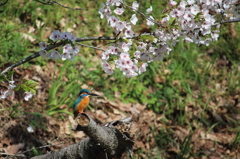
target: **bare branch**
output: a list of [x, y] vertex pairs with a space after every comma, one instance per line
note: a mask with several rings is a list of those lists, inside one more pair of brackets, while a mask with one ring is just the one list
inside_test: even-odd
[[55, 3], [64, 8], [76, 10], [82, 10], [84, 9], [78, 8], [73, 8], [65, 6], [60, 3], [56, 1], [48, 1], [34, 0], [45, 5], [53, 5]]
[[8, 1], [9, 0], [4, 1], [6, 2], [0, 3], [0, 7], [1, 6], [5, 5]]
[[[2, 75], [9, 71], [10, 70], [22, 64], [26, 63], [26, 62], [31, 60], [39, 56], [40, 56], [39, 52], [36, 53], [25, 58], [21, 60], [16, 63], [13, 64], [9, 66], [0, 73], [0, 75]], [[51, 50], [64, 44], [64, 42], [58, 42], [60, 43], [56, 43], [54, 46], [50, 46], [45, 49], [46, 51]]]
[[229, 20], [220, 22], [220, 24], [228, 23], [239, 22], [240, 22], [240, 19], [233, 19]]
[[87, 47], [100, 50], [103, 51], [107, 51], [103, 49], [102, 49], [99, 47], [94, 47], [92, 46], [79, 43], [76, 43], [76, 44]]
[[50, 5], [52, 4], [48, 2], [50, 1], [45, 2], [38, 0], [34, 0], [45, 5]]
[[21, 60], [16, 63], [13, 64], [9, 66], [0, 73], [0, 75], [2, 75], [14, 68], [22, 64], [26, 63], [26, 62], [31, 60], [41, 55], [38, 54], [40, 53], [35, 53], [35, 54], [28, 56], [28, 57]]
[[5, 159], [17, 157], [24, 157], [20, 155], [23, 154], [27, 152], [35, 150], [44, 148], [58, 145], [65, 143], [63, 142], [59, 142], [61, 143], [53, 144], [45, 145], [40, 147], [34, 148], [32, 148], [28, 150], [22, 152], [20, 151], [17, 153], [13, 155], [6, 154], [4, 155], [8, 155]]

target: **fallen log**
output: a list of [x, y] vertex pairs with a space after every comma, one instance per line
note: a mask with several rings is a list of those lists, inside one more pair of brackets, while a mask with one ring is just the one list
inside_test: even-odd
[[98, 124], [86, 114], [82, 113], [77, 116], [76, 120], [78, 124], [74, 131], [83, 131], [89, 136], [77, 143], [64, 148], [58, 151], [53, 152], [46, 154], [38, 156], [32, 157], [32, 159], [47, 159], [45, 158], [52, 159], [60, 158], [71, 159], [103, 159], [120, 158], [124, 152], [129, 152], [130, 156], [132, 156], [132, 148], [134, 144], [133, 139], [134, 135], [131, 131], [131, 124], [132, 118], [130, 117], [108, 123], [102, 126]]

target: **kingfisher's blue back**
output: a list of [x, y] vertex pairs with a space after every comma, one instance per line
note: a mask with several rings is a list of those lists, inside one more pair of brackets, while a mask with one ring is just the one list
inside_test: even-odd
[[80, 96], [78, 98], [75, 102], [73, 108], [74, 117], [76, 118], [76, 117], [79, 113], [83, 113], [84, 109], [88, 106], [90, 100], [89, 96], [91, 95], [92, 96], [99, 96], [95, 94], [90, 92], [90, 91], [86, 89], [82, 89], [79, 93]]

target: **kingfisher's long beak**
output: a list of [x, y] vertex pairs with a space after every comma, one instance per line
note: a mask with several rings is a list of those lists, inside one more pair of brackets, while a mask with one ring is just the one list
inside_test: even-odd
[[89, 95], [94, 96], [99, 96], [99, 95], [92, 93], [88, 93]]

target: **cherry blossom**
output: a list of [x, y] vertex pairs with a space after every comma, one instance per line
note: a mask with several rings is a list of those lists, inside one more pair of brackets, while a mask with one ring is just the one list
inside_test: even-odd
[[1, 88], [0, 91], [0, 99], [8, 98], [12, 96], [14, 92], [15, 91], [13, 91], [16, 86], [14, 83], [16, 82], [14, 81], [10, 81], [7, 83], [9, 83], [7, 87], [7, 89]]
[[33, 95], [36, 95], [32, 92], [25, 92], [24, 95], [24, 100], [28, 101], [29, 99], [33, 97]]
[[110, 25], [113, 29], [116, 25], [116, 23], [120, 20], [118, 18], [114, 16], [110, 16], [109, 20], [110, 24]]
[[108, 60], [109, 59], [110, 51], [106, 51], [101, 54], [103, 60]]
[[154, 21], [153, 23], [154, 19], [151, 15], [147, 20], [146, 18], [147, 22], [147, 25], [150, 26], [154, 25]]
[[197, 1], [195, 0], [187, 0], [188, 5], [191, 5], [195, 3]]
[[136, 10], [138, 10], [139, 4], [138, 5], [137, 1], [134, 1], [132, 4], [132, 8]]
[[199, 13], [200, 11], [199, 7], [196, 5], [192, 5], [190, 8], [192, 14], [195, 15]]
[[64, 52], [61, 56], [62, 60], [71, 59], [71, 56], [69, 52]]
[[100, 16], [101, 14], [100, 18], [103, 19], [105, 15], [106, 16], [110, 16], [111, 12], [111, 10], [109, 6], [104, 4], [102, 4], [103, 7], [99, 10]]
[[70, 41], [75, 42], [75, 41], [77, 38], [77, 36], [73, 35], [69, 38]]
[[80, 51], [80, 47], [77, 46], [73, 46], [72, 49], [72, 53], [76, 54]]
[[70, 39], [71, 37], [71, 33], [69, 32], [65, 32], [62, 34], [64, 40], [65, 39]]
[[54, 50], [52, 51], [48, 54], [49, 59], [50, 58], [56, 60], [59, 58], [60, 58], [60, 53], [59, 55], [58, 51]]
[[115, 27], [118, 31], [122, 31], [125, 27], [125, 22], [123, 21], [118, 21], [117, 23], [116, 21], [116, 26]]
[[47, 58], [47, 52], [45, 50], [41, 50], [39, 53], [43, 58]]
[[124, 52], [128, 52], [132, 44], [133, 43], [127, 42], [123, 42], [121, 48], [122, 46], [122, 49]]
[[120, 55], [120, 59], [129, 60], [130, 58], [129, 54], [127, 53], [121, 53]]
[[71, 45], [72, 44], [66, 44], [63, 48], [63, 53], [71, 53], [73, 49]]
[[62, 39], [63, 37], [62, 33], [58, 30], [55, 31], [51, 34], [50, 39], [54, 41], [55, 42]]
[[176, 1], [170, 0], [169, 4], [170, 6], [174, 6], [178, 3]]
[[40, 42], [39, 44], [40, 48], [40, 50], [45, 50], [47, 46], [48, 45], [44, 42]]
[[130, 37], [129, 38], [133, 37], [134, 33], [132, 30], [129, 29], [124, 31], [126, 32], [124, 33], [126, 37]]
[[110, 75], [114, 72], [113, 71], [111, 67], [107, 62], [106, 60], [102, 60], [102, 67], [105, 72], [106, 73]]
[[116, 8], [114, 11], [114, 13], [118, 15], [122, 15], [124, 11], [124, 9], [122, 8]]
[[149, 65], [147, 63], [143, 63], [141, 67], [139, 69], [139, 74], [140, 74], [146, 71], [146, 67]]
[[137, 20], [138, 22], [138, 17], [137, 19], [136, 14], [133, 14], [130, 20], [133, 25], [136, 25]]
[[153, 13], [152, 12], [152, 6], [149, 6], [151, 7], [146, 10], [147, 14]]

